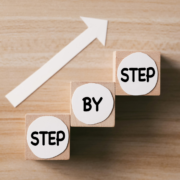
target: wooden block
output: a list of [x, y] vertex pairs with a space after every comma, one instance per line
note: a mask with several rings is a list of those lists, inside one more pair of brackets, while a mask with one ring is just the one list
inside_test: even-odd
[[[111, 111], [109, 116], [103, 121], [95, 124], [88, 124], [84, 123], [77, 119], [73, 111], [72, 102], [72, 98], [75, 91], [75, 90], [83, 85], [88, 84], [93, 82], [71, 82], [71, 96], [70, 94], [71, 100], [71, 126], [74, 127], [114, 127], [115, 125], [115, 83], [111, 82], [94, 82], [95, 84], [102, 85], [109, 93], [109, 95], [113, 95], [111, 97], [113, 102], [112, 111]], [[101, 103], [99, 106], [101, 107]], [[92, 103], [93, 105], [93, 102]]]
[[161, 67], [160, 56], [160, 52], [156, 51], [115, 51], [113, 54], [113, 82], [117, 83], [116, 84], [115, 95], [129, 95], [124, 91], [120, 85], [119, 80], [118, 82], [117, 72], [119, 64], [121, 63], [123, 59], [133, 53], [137, 52], [141, 52], [146, 54], [151, 58], [153, 59], [156, 64], [158, 72], [158, 77], [156, 85], [149, 93], [148, 93], [144, 95], [151, 96], [159, 96], [161, 91], [160, 89]]
[[[33, 113], [31, 114], [26, 114], [25, 119], [26, 138], [25, 139], [26, 143], [25, 147], [25, 159], [28, 160], [69, 160], [70, 158], [70, 115], [68, 114], [61, 114], [57, 113], [49, 114], [37, 114]], [[27, 140], [27, 133], [28, 129], [32, 122], [33, 122], [38, 118], [45, 116], [52, 116], [61, 120], [67, 127], [69, 135], [68, 143], [66, 149], [60, 154], [52, 158], [45, 159], [37, 157], [31, 150], [28, 145]], [[61, 129], [61, 128], [62, 127], [58, 128]], [[46, 139], [48, 137], [47, 135]], [[56, 139], [53, 140], [56, 141]], [[61, 143], [60, 144], [61, 146]]]

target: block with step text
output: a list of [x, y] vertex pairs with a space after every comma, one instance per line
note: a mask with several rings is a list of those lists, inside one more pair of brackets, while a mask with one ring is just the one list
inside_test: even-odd
[[45, 114], [47, 113], [42, 114], [38, 114], [32, 113], [34, 114], [26, 114], [25, 120], [26, 132], [25, 159], [28, 160], [69, 160], [70, 158], [70, 115], [68, 114], [61, 114], [57, 113]]
[[142, 95], [155, 96], [159, 96], [160, 94], [160, 87], [161, 69], [161, 65], [160, 52], [158, 51], [115, 51], [113, 54], [113, 81], [116, 84], [115, 95], [127, 95], [138, 96]]
[[71, 126], [74, 127], [114, 127], [115, 125], [115, 83], [111, 82], [71, 82]]

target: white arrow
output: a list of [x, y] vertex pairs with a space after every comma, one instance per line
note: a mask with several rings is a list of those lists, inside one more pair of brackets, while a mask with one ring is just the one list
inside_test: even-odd
[[81, 18], [85, 23], [88, 27], [88, 28], [71, 42], [58, 53], [39, 69], [14, 89], [5, 96], [15, 108], [18, 105], [30, 95], [38, 88], [65, 65], [80, 52], [96, 38], [105, 46], [108, 21], [99, 19], [81, 17]]

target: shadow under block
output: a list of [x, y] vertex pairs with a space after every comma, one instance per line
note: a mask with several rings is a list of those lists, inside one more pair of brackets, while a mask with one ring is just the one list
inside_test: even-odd
[[72, 105], [70, 102], [71, 106], [70, 108], [71, 112], [71, 126], [74, 127], [114, 127], [115, 125], [115, 83], [113, 82], [71, 82], [71, 87], [70, 96], [72, 101], [72, 98], [73, 94], [76, 89], [77, 88], [82, 85], [90, 83], [94, 83], [99, 84], [105, 87], [110, 91], [114, 101], [113, 108], [111, 113], [108, 118], [101, 122], [96, 124], [86, 124], [82, 122], [77, 119], [73, 112]]
[[[39, 114], [33, 113], [35, 114], [31, 113], [33, 114], [26, 114], [25, 119], [25, 130], [26, 128], [25, 134], [26, 132], [25, 141], [25, 159], [28, 160], [69, 160], [70, 158], [70, 116], [69, 114], [65, 114], [53, 113], [55, 114], [50, 113], [46, 114], [47, 113], [41, 114], [37, 113]], [[69, 139], [67, 147], [64, 152], [52, 158], [44, 159], [42, 159], [33, 154], [33, 153], [30, 149], [27, 142], [26, 137], [27, 139], [27, 132], [28, 128], [33, 121], [42, 116], [53, 116], [57, 118], [62, 120], [67, 127], [68, 129], [69, 135]]]
[[157, 83], [153, 90], [147, 94], [145, 95], [148, 96], [159, 96], [161, 91], [160, 87], [161, 85], [161, 80], [160, 82], [161, 76], [161, 61], [160, 52], [158, 51], [114, 51], [113, 54], [113, 82], [115, 82], [116, 86], [114, 87], [116, 87], [115, 91], [115, 95], [130, 95], [123, 91], [123, 89], [121, 87], [117, 77], [117, 70], [119, 65], [124, 58], [133, 53], [137, 52], [141, 52], [146, 54], [155, 61], [158, 71], [158, 78]]

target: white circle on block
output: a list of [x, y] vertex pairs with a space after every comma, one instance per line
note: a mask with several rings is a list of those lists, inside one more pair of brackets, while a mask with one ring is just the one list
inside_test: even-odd
[[[128, 94], [137, 96], [139, 95], [143, 95], [147, 94], [153, 90], [157, 83], [158, 77], [158, 72], [156, 64], [153, 59], [148, 56], [147, 54], [139, 52], [135, 52], [137, 53], [133, 53], [126, 57], [122, 60], [118, 67], [117, 74], [118, 80], [122, 89]], [[143, 74], [140, 78], [143, 79], [145, 79], [145, 81], [139, 81], [139, 68], [145, 68], [141, 70], [140, 73]], [[129, 68], [138, 68], [138, 70], [134, 71], [134, 83], [133, 80], [132, 70], [129, 70]], [[125, 72], [125, 74], [128, 75], [129, 79], [127, 82], [125, 82], [121, 79], [123, 79], [127, 80], [127, 76], [124, 76], [121, 71]], [[153, 75], [153, 77], [148, 78], [148, 82], [147, 79], [147, 70], [149, 73], [149, 75]], [[125, 70], [126, 67], [126, 71], [122, 71]], [[154, 70], [154, 74], [153, 72]]]
[[[27, 132], [27, 142], [30, 149], [33, 153], [35, 155], [40, 158], [46, 159], [55, 157], [63, 152], [64, 152], [67, 147], [69, 139], [69, 134], [67, 126], [65, 125], [63, 121], [55, 117], [51, 116], [42, 116], [33, 121], [30, 125]], [[45, 143], [43, 146], [43, 141], [42, 134], [41, 134], [38, 132], [43, 132], [41, 131], [53, 132], [54, 133], [50, 135], [50, 137], [54, 138], [50, 141], [56, 144], [54, 145], [49, 145], [49, 134], [45, 134], [44, 143]], [[31, 143], [37, 143], [37, 141], [34, 137], [38, 138], [40, 140], [39, 141], [38, 145], [34, 145]], [[62, 141], [59, 141], [59, 145], [57, 145], [57, 136], [59, 139], [64, 139]], [[35, 135], [33, 135], [31, 134], [35, 132], [37, 132], [39, 133]], [[64, 134], [64, 135], [61, 133], [63, 130]], [[63, 137], [65, 134], [65, 137], [63, 138]], [[58, 137], [57, 135], [58, 133]]]
[[[93, 83], [87, 83], [77, 88], [74, 92], [72, 99], [72, 109], [74, 113], [74, 114], [78, 120], [86, 124], [96, 124], [101, 122], [107, 119], [111, 113], [114, 105], [114, 101], [111, 93], [107, 88], [99, 84]], [[83, 99], [87, 97], [91, 99], [91, 108], [89, 111], [84, 111], [84, 103]], [[100, 102], [98, 105], [98, 109], [97, 110], [97, 105], [93, 102]], [[90, 108], [90, 106], [89, 105], [87, 109]], [[100, 101], [101, 97], [103, 99]], [[94, 101], [93, 100], [94, 97]]]

